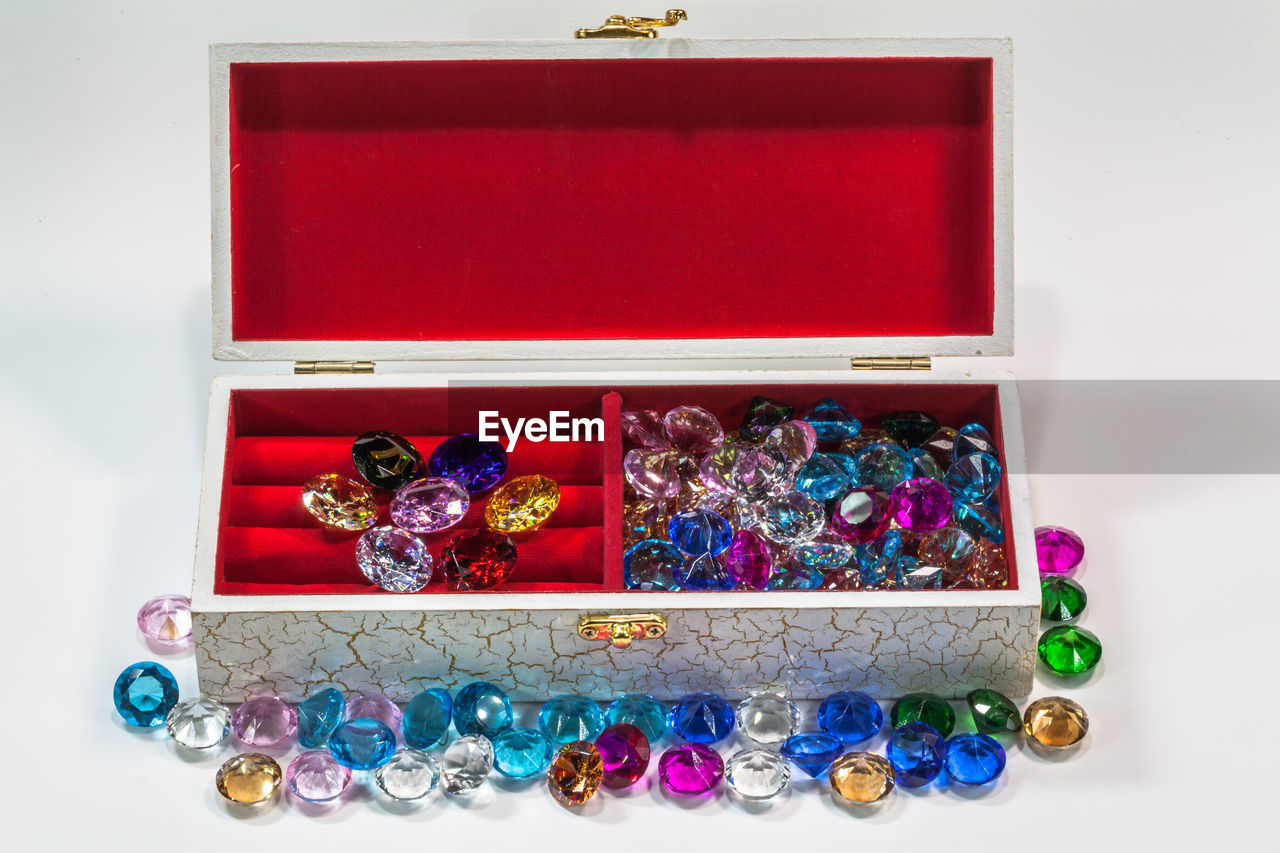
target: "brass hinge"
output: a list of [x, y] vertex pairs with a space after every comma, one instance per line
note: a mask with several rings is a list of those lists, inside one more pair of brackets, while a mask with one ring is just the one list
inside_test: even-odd
[[851, 370], [931, 370], [931, 357], [857, 357], [850, 360]]
[[682, 21], [687, 20], [687, 12], [679, 9], [667, 10], [663, 18], [630, 17], [619, 15], [609, 16], [600, 28], [582, 28], [575, 31], [574, 37], [578, 39], [629, 38], [658, 38], [657, 27], [673, 26]]
[[294, 374], [374, 374], [374, 361], [349, 361], [345, 362], [333, 361], [299, 361], [294, 364]]

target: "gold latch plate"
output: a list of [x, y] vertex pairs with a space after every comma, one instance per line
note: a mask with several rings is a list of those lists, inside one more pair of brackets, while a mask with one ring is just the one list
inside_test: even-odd
[[578, 623], [578, 634], [584, 639], [610, 642], [615, 648], [628, 648], [634, 640], [659, 638], [665, 634], [667, 623], [664, 615], [652, 613], [641, 614], [594, 614], [582, 616]]
[[574, 36], [579, 39], [638, 38], [655, 38], [659, 35], [655, 28], [675, 25], [681, 21], [687, 20], [687, 12], [679, 9], [667, 10], [663, 18], [630, 17], [619, 15], [609, 16], [604, 24], [597, 28], [583, 28], [576, 30]]
[[322, 361], [299, 361], [294, 364], [294, 374], [374, 374], [374, 362], [370, 361], [330, 362]]
[[850, 359], [851, 370], [931, 370], [931, 357], [862, 357]]

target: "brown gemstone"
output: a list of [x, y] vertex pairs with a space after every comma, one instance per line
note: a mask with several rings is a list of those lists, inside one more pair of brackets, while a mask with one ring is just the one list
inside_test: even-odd
[[280, 786], [282, 775], [281, 769], [276, 761], [267, 755], [256, 753], [247, 753], [234, 756], [223, 764], [217, 772], [215, 782], [218, 792], [229, 801], [239, 804], [251, 805], [259, 804], [271, 799]]
[[894, 788], [894, 773], [892, 765], [884, 757], [868, 752], [851, 752], [843, 755], [832, 764], [828, 772], [830, 786], [837, 797], [854, 804], [868, 804], [878, 802], [888, 795]]
[[1051, 696], [1040, 699], [1030, 704], [1023, 713], [1023, 731], [1035, 744], [1050, 749], [1065, 749], [1075, 746], [1086, 736], [1089, 726], [1089, 716], [1078, 703], [1064, 697]]
[[839, 445], [838, 452], [854, 457], [858, 452], [873, 443], [884, 441], [894, 441], [886, 431], [876, 428], [863, 428], [857, 435], [844, 441]]
[[324, 526], [335, 529], [353, 531], [366, 529], [376, 524], [379, 508], [371, 492], [364, 485], [335, 473], [314, 476], [304, 484], [302, 498], [304, 508]]
[[624, 547], [628, 547], [640, 541], [657, 538], [665, 539], [667, 535], [667, 527], [671, 513], [671, 502], [664, 500], [638, 499], [624, 503], [623, 518], [623, 539]]
[[593, 744], [585, 741], [574, 741], [562, 747], [555, 757], [548, 773], [548, 785], [553, 796], [563, 805], [570, 807], [580, 806], [592, 797], [600, 786], [603, 776], [603, 763], [600, 753]]
[[921, 446], [944, 471], [950, 466], [953, 460], [954, 443], [958, 434], [956, 430], [950, 427], [939, 427]]
[[967, 577], [978, 589], [1004, 589], [1008, 584], [1008, 570], [1003, 547], [988, 540], [979, 540], [973, 547], [968, 560]]

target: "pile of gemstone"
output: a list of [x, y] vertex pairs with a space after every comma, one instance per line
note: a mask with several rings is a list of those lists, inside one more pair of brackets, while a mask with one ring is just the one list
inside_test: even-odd
[[[383, 430], [361, 434], [353, 443], [353, 463], [369, 486], [332, 472], [311, 478], [303, 487], [302, 504], [326, 529], [363, 532], [356, 545], [356, 562], [365, 577], [385, 591], [401, 593], [419, 592], [431, 581], [434, 557], [418, 534], [435, 534], [455, 526], [466, 516], [474, 496], [495, 487], [507, 471], [507, 453], [498, 442], [483, 442], [474, 434], [460, 434], [441, 443], [424, 462], [422, 454], [406, 438]], [[439, 557], [448, 587], [457, 590], [487, 589], [504, 582], [517, 562], [517, 548], [510, 535], [536, 530], [553, 514], [561, 499], [558, 485], [548, 477], [536, 475], [515, 478], [494, 489], [484, 510], [485, 528], [457, 534], [445, 544]], [[388, 512], [391, 524], [376, 527], [381, 510], [373, 489], [391, 493]]]
[[878, 426], [865, 426], [836, 400], [824, 399], [798, 418], [794, 406], [755, 396], [737, 430], [728, 434], [713, 413], [694, 405], [679, 406], [664, 414], [649, 410], [623, 412], [622, 427], [631, 445], [622, 462], [627, 489], [624, 507], [625, 585], [640, 590], [992, 589], [1008, 584], [999, 493], [1001, 474], [998, 448], [985, 426], [974, 423], [952, 428], [921, 411], [896, 412], [879, 419]]

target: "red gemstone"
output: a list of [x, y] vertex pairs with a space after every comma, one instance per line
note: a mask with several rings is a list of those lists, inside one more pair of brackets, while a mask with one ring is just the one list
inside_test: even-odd
[[624, 788], [633, 785], [644, 777], [648, 767], [651, 753], [650, 744], [644, 733], [636, 727], [626, 723], [617, 723], [606, 728], [596, 739], [595, 744], [603, 763], [602, 783], [608, 788]]
[[890, 499], [884, 492], [873, 486], [856, 487], [836, 500], [831, 511], [830, 527], [854, 544], [865, 544], [876, 539], [886, 531], [890, 524]]
[[492, 588], [506, 580], [513, 570], [517, 556], [516, 546], [510, 538], [486, 529], [456, 535], [446, 543], [441, 553], [440, 561], [444, 569], [448, 586], [452, 589], [466, 591]]

